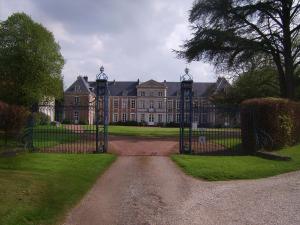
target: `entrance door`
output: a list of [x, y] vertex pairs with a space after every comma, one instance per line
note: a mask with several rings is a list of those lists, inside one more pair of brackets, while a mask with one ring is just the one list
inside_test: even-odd
[[148, 125], [154, 125], [154, 115], [153, 114], [149, 114], [149, 118]]

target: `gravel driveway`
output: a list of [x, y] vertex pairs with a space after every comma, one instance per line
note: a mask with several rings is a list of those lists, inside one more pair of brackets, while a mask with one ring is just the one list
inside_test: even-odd
[[213, 182], [207, 182], [195, 179], [185, 175], [177, 167], [168, 157], [158, 156], [121, 156], [98, 180], [95, 185], [80, 203], [71, 211], [66, 220], [65, 224], [72, 225], [170, 225], [204, 225], [208, 224], [215, 225], [235, 224], [240, 225], [265, 224], [300, 225], [300, 172], [294, 172], [266, 179], [243, 181]]

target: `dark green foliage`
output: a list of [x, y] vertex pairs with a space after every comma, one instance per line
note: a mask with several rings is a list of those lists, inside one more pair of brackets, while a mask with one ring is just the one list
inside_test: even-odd
[[225, 70], [239, 73], [249, 66], [253, 61], [257, 61], [257, 66], [260, 67], [271, 61], [277, 70], [278, 78], [280, 86], [281, 96], [291, 98], [295, 98], [295, 85], [296, 69], [300, 64], [300, 54], [299, 37], [300, 25], [299, 21], [300, 3], [296, 0], [276, 0], [272, 1], [268, 0], [196, 0], [190, 12], [189, 19], [193, 29], [192, 38], [184, 43], [182, 51], [177, 52], [179, 56], [185, 58], [189, 61], [196, 60], [202, 60], [211, 62], [221, 71]]
[[276, 72], [273, 68], [264, 68], [244, 73], [238, 77], [233, 83], [232, 86], [228, 87], [225, 95], [223, 94], [218, 95], [214, 96], [214, 101], [221, 104], [240, 104], [242, 101], [253, 98], [275, 97], [279, 97], [280, 93], [280, 90]]
[[254, 134], [259, 130], [267, 133], [271, 138], [273, 142], [272, 149], [268, 150], [274, 150], [286, 146], [290, 146], [300, 142], [300, 103], [295, 102], [284, 99], [276, 98], [263, 98], [261, 99], [255, 99], [247, 100], [242, 103], [241, 117], [243, 146], [248, 152], [257, 150], [256, 147], [255, 136]]
[[29, 113], [29, 112], [25, 107], [13, 105], [9, 105], [0, 101], [0, 134], [3, 133], [4, 139], [6, 144], [9, 138], [17, 137], [25, 126], [28, 119]]
[[37, 112], [33, 114], [33, 117], [35, 125], [46, 125], [50, 124], [51, 120], [49, 116], [42, 112]]
[[15, 13], [6, 20], [0, 23], [0, 99], [8, 103], [13, 104], [28, 106], [41, 101], [46, 97], [54, 97], [58, 98], [62, 96], [63, 89], [61, 72], [64, 64], [64, 60], [60, 52], [60, 47], [55, 41], [52, 33], [40, 24], [33, 21], [30, 17], [23, 13]]

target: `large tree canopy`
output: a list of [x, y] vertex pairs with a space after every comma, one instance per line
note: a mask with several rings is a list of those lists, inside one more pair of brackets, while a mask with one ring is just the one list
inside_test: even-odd
[[243, 73], [233, 81], [232, 85], [227, 89], [226, 94], [222, 94], [214, 96], [214, 101], [218, 103], [225, 104], [239, 104], [243, 101], [247, 99], [255, 98], [272, 97], [279, 97], [280, 93], [278, 81], [276, 78], [277, 74], [275, 69], [271, 67], [267, 67], [255, 70]]
[[295, 87], [296, 71], [300, 63], [300, 41], [299, 37], [300, 25], [299, 17], [300, 13], [300, 0], [196, 0], [190, 12], [189, 20], [194, 31], [192, 38], [186, 41], [183, 46], [183, 50], [178, 52], [180, 56], [185, 58], [189, 61], [196, 60], [205, 60], [214, 63], [215, 67], [229, 70], [241, 68], [254, 58], [259, 58], [263, 61], [271, 59], [276, 67], [282, 97], [294, 98], [295, 94]]
[[40, 24], [33, 21], [30, 17], [23, 13], [15, 13], [6, 20], [0, 23], [0, 99], [9, 103], [28, 106], [41, 101], [46, 97], [61, 97], [63, 89], [61, 72], [64, 64], [64, 60], [60, 52], [60, 47], [55, 41], [52, 33]]

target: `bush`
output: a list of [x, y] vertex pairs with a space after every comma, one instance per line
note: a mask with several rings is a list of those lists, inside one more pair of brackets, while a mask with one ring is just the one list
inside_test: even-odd
[[242, 103], [241, 112], [241, 120], [242, 136], [243, 146], [246, 151], [251, 152], [257, 150], [256, 141], [256, 132], [261, 131], [268, 135], [272, 140], [272, 146], [266, 146], [268, 150], [273, 150], [281, 148], [285, 146], [290, 146], [300, 142], [300, 103], [284, 99], [278, 98], [262, 98], [260, 99], [253, 99], [247, 100]]
[[8, 137], [18, 135], [25, 126], [28, 119], [29, 114], [30, 114], [28, 110], [24, 107], [13, 105], [9, 105], [5, 103], [1, 102], [0, 103], [0, 128], [4, 133], [6, 141]]
[[119, 122], [115, 122], [111, 123], [111, 125], [115, 125], [128, 126], [139, 126], [139, 123], [136, 121], [125, 121], [127, 122], [117, 121]]
[[37, 125], [49, 125], [51, 121], [50, 116], [49, 116], [42, 112], [36, 112], [34, 113], [33, 114], [33, 118], [36, 126]]

